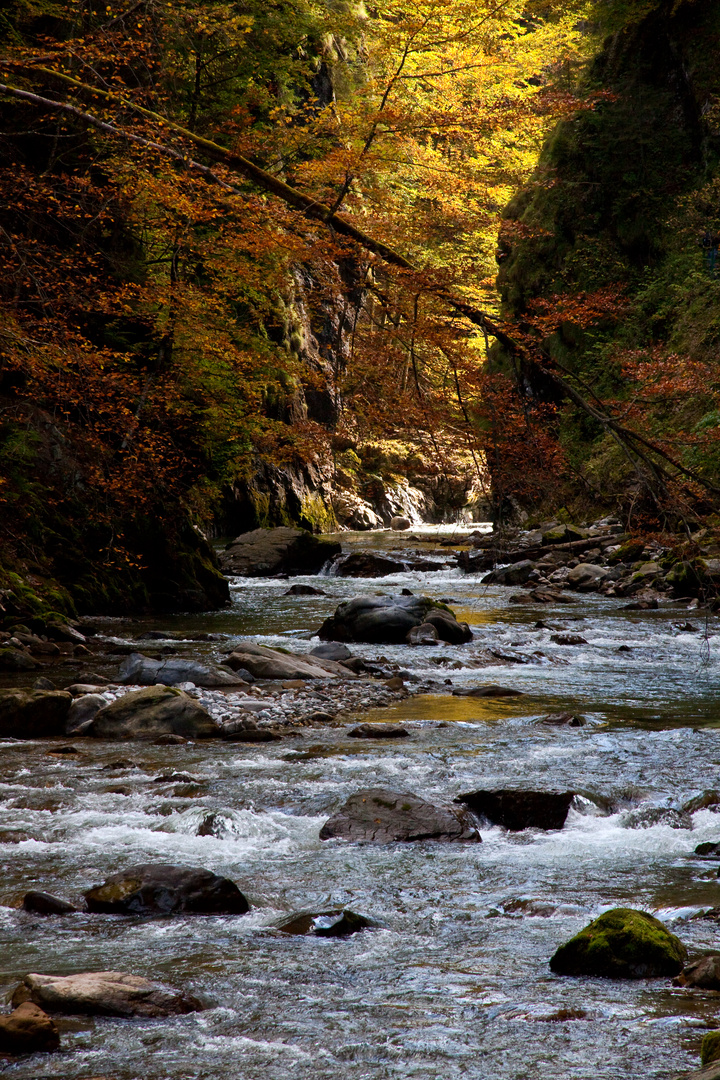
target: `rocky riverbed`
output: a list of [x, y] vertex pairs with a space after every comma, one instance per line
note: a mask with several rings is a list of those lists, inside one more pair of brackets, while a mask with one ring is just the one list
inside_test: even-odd
[[[0, 910], [3, 983], [16, 1008], [0, 1033], [0, 1043], [35, 1030], [45, 1049], [8, 1060], [8, 1075], [23, 1077], [279, 1077], [477, 1077], [670, 1078], [699, 1066], [701, 1039], [720, 1019], [710, 968], [696, 966], [676, 986], [665, 973], [620, 979], [554, 972], [550, 962], [559, 949], [608, 909], [639, 909], [657, 918], [692, 963], [716, 944], [720, 829], [718, 619], [701, 593], [679, 597], [666, 567], [639, 591], [589, 592], [553, 575], [577, 558], [576, 538], [497, 537], [434, 530], [347, 537], [322, 574], [231, 578], [232, 608], [211, 615], [132, 620], [87, 619], [65, 642], [38, 627], [8, 628], [5, 649], [27, 657], [32, 667], [3, 673], [5, 688], [62, 698], [64, 734], [32, 739], [0, 730], [0, 843], [5, 877]], [[376, 598], [402, 622], [423, 593], [438, 603], [439, 621], [414, 623], [415, 640], [320, 642], [317, 632], [353, 596]], [[203, 881], [244, 899], [236, 913], [198, 914], [188, 905]], [[493, 547], [513, 565], [534, 563], [524, 587], [482, 581], [499, 567], [462, 566], [468, 559], [497, 560]], [[114, 711], [139, 697], [167, 710], [140, 729], [110, 728]], [[625, 541], [614, 522], [597, 523], [604, 544], [588, 564], [607, 569]], [[472, 633], [442, 640], [448, 607]], [[179, 700], [184, 717], [203, 715], [194, 733], [173, 728]], [[546, 568], [532, 544], [567, 557], [564, 567]], [[355, 554], [362, 579], [338, 573], [339, 561]], [[141, 1001], [169, 1003], [167, 1016], [137, 1013]], [[391, 573], [367, 577], [375, 558], [396, 564]], [[57, 896], [66, 914], [41, 915], [50, 902], [39, 894]], [[157, 866], [191, 869], [187, 883]], [[645, 549], [622, 570], [631, 582]], [[90, 896], [121, 907], [93, 909]]]

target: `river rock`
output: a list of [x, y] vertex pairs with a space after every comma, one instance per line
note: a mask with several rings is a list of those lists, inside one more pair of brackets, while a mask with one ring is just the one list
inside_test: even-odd
[[368, 739], [383, 738], [400, 738], [409, 737], [410, 733], [404, 728], [395, 724], [376, 724], [364, 723], [355, 727], [348, 732], [349, 737]]
[[284, 526], [271, 529], [261, 528], [242, 534], [230, 543], [219, 557], [220, 566], [224, 573], [241, 576], [254, 577], [272, 576], [283, 573], [292, 575], [317, 574], [327, 561], [340, 554], [342, 549], [339, 543], [318, 538], [306, 530]]
[[40, 1052], [49, 1052], [58, 1049], [60, 1044], [59, 1032], [55, 1023], [47, 1013], [29, 1000], [20, 1004], [9, 1015], [0, 1017], [0, 1054], [22, 1055]]
[[382, 788], [361, 789], [351, 795], [343, 805], [320, 829], [320, 840], [326, 840], [334, 838], [379, 843], [426, 840], [445, 841], [481, 841], [476, 826], [468, 814], [454, 808], [434, 805], [413, 794], [398, 792]]
[[109, 703], [102, 694], [90, 693], [76, 698], [73, 702], [68, 713], [65, 729], [65, 733], [69, 735], [82, 731], [87, 723], [93, 720], [99, 711]]
[[562, 726], [573, 727], [578, 727], [585, 726], [587, 722], [586, 718], [580, 714], [573, 714], [569, 712], [561, 712], [549, 714], [539, 719], [536, 723], [549, 726], [562, 727]]
[[439, 640], [438, 630], [430, 623], [424, 623], [419, 626], [413, 627], [409, 632], [406, 639], [408, 644], [415, 646], [436, 645]]
[[23, 897], [22, 909], [27, 912], [42, 915], [63, 915], [77, 912], [78, 908], [66, 901], [51, 894], [38, 891], [30, 891]]
[[454, 644], [464, 643], [472, 640], [472, 632], [466, 623], [458, 623], [451, 611], [426, 596], [413, 596], [391, 595], [387, 596], [355, 597], [340, 604], [333, 615], [324, 622], [317, 633], [321, 639], [344, 642], [365, 642], [375, 644], [406, 644], [408, 634], [412, 628], [428, 622], [434, 626], [441, 640]]
[[243, 642], [235, 648], [226, 661], [227, 665], [235, 670], [246, 669], [256, 678], [282, 680], [328, 679], [339, 676], [351, 678], [349, 671], [334, 661], [320, 657], [306, 657], [287, 653], [249, 642]]
[[521, 790], [517, 789], [499, 789], [495, 790], [479, 790], [460, 795], [456, 800], [466, 806], [475, 814], [511, 831], [519, 831], [530, 828], [546, 830], [562, 829], [575, 793], [571, 791], [562, 792]]
[[108, 914], [174, 914], [185, 913], [208, 914], [245, 914], [249, 909], [248, 901], [233, 882], [204, 869], [161, 864], [141, 864], [112, 875], [101, 885], [86, 891], [85, 896], [89, 912]]
[[324, 596], [328, 595], [325, 591], [306, 584], [294, 584], [282, 595], [287, 596]]
[[37, 669], [38, 665], [32, 658], [29, 653], [20, 648], [7, 647], [5, 648], [0, 648], [0, 672], [18, 672], [29, 671]]
[[454, 688], [452, 692], [454, 696], [484, 698], [493, 698], [514, 697], [523, 696], [524, 692], [511, 688], [505, 687], [495, 684], [487, 684], [482, 686], [467, 688]]
[[352, 658], [352, 654], [345, 644], [337, 642], [325, 642], [311, 649], [309, 655], [322, 659], [334, 661], [340, 663]]
[[209, 666], [190, 660], [180, 659], [154, 660], [139, 653], [132, 653], [120, 666], [117, 679], [121, 684], [150, 686], [155, 685], [174, 686], [189, 682], [204, 688], [212, 688], [238, 685], [242, 680], [232, 672], [213, 666]]
[[531, 575], [536, 568], [534, 562], [530, 560], [523, 560], [512, 564], [495, 569], [481, 579], [481, 584], [493, 584], [507, 586], [515, 586], [524, 584], [529, 580]]
[[203, 1008], [199, 1001], [157, 982], [130, 974], [114, 971], [102, 971], [77, 974], [64, 977], [36, 973], [28, 974], [13, 995], [12, 1004], [28, 1001], [50, 1012], [71, 1015], [98, 1015], [126, 1017], [159, 1018], [198, 1011]]
[[557, 974], [632, 979], [676, 976], [681, 971], [687, 955], [686, 946], [656, 918], [642, 911], [624, 908], [617, 908], [604, 913], [556, 951], [550, 962], [551, 970]]
[[0, 692], [0, 737], [8, 737], [22, 739], [31, 739], [57, 736], [65, 734], [66, 721], [72, 704], [72, 695], [63, 691], [37, 691], [8, 690]]
[[407, 567], [404, 563], [388, 557], [371, 552], [353, 552], [335, 561], [333, 569], [334, 573], [340, 577], [377, 578], [403, 572]]
[[347, 937], [357, 932], [368, 929], [377, 928], [379, 924], [368, 917], [359, 914], [347, 909], [339, 909], [320, 913], [302, 912], [293, 915], [277, 924], [275, 928], [285, 934], [298, 936], [312, 934], [316, 936], [338, 938]]
[[[674, 1077], [673, 1080], [720, 1080], [720, 1061], [714, 1059], [713, 1062], [700, 1069]], [[711, 1032], [703, 1038], [703, 1045], [709, 1036], [716, 1033]], [[702, 1053], [702, 1045], [701, 1047], [701, 1055]]]
[[153, 740], [164, 734], [176, 734], [193, 739], [207, 738], [219, 735], [219, 728], [204, 707], [183, 691], [165, 686], [153, 686], [142, 690], [129, 692], [98, 712], [87, 731], [92, 737], [106, 739], [130, 739]]
[[394, 516], [390, 522], [390, 528], [394, 531], [405, 531], [411, 528], [412, 524], [409, 518], [402, 516]]
[[682, 806], [683, 811], [691, 814], [703, 809], [720, 807], [720, 792], [716, 789], [705, 789], [702, 793], [693, 797]]
[[566, 580], [567, 585], [572, 589], [582, 592], [596, 591], [601, 581], [607, 576], [609, 572], [606, 568], [590, 563], [581, 563], [569, 571]]
[[716, 991], [720, 990], [720, 954], [713, 954], [702, 957], [686, 966], [672, 983], [677, 986], [684, 986]]
[[555, 643], [564, 646], [575, 646], [588, 644], [587, 640], [580, 635], [572, 634], [551, 634], [551, 640]]

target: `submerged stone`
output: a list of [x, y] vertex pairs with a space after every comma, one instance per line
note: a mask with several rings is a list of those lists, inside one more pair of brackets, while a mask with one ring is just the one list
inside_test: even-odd
[[377, 928], [379, 924], [368, 917], [358, 914], [346, 908], [317, 913], [303, 912], [294, 915], [278, 924], [277, 929], [286, 934], [298, 936], [311, 934], [321, 937], [333, 937], [337, 938], [346, 937], [363, 930]]

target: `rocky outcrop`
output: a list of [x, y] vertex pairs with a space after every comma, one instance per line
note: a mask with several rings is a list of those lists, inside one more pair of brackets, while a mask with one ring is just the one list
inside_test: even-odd
[[603, 914], [555, 952], [550, 962], [551, 970], [557, 974], [595, 976], [628, 979], [676, 976], [681, 971], [687, 954], [686, 946], [658, 920], [645, 912], [632, 909], [617, 908]]
[[257, 577], [271, 576], [283, 573], [293, 575], [318, 573], [327, 561], [340, 554], [342, 546], [337, 542], [320, 539], [307, 530], [287, 526], [270, 529], [259, 528], [239, 536], [228, 545], [220, 557], [220, 565], [225, 573], [238, 576]]
[[334, 614], [323, 623], [318, 632], [320, 639], [344, 642], [366, 642], [376, 644], [406, 644], [409, 632], [415, 627], [427, 623], [435, 627], [439, 638], [452, 644], [461, 644], [472, 640], [472, 632], [466, 623], [459, 623], [449, 608], [424, 596], [392, 596], [356, 597], [339, 605]]
[[245, 914], [249, 909], [248, 901], [233, 882], [204, 869], [160, 864], [143, 864], [130, 867], [119, 873], [112, 875], [101, 885], [88, 890], [85, 895], [88, 910], [95, 913], [136, 915], [193, 913], [198, 914]]
[[424, 840], [445, 841], [480, 841], [480, 836], [470, 815], [452, 807], [436, 806], [413, 794], [398, 792], [382, 788], [360, 790], [352, 795], [344, 804], [323, 826], [320, 832], [320, 840], [339, 839], [377, 843], [404, 842]]
[[231, 672], [215, 666], [209, 666], [195, 661], [182, 659], [155, 660], [139, 653], [132, 653], [120, 666], [118, 673], [118, 682], [125, 685], [134, 685], [149, 686], [161, 684], [167, 686], [174, 686], [184, 683], [191, 682], [200, 687], [211, 688], [237, 685], [243, 681]]
[[59, 1048], [60, 1042], [58, 1027], [48, 1014], [29, 1000], [18, 1005], [9, 1015], [0, 1017], [0, 1054], [19, 1055], [53, 1051]]
[[28, 974], [13, 995], [13, 1005], [29, 1002], [49, 1012], [70, 1015], [90, 1015], [150, 1018], [159, 1018], [198, 1011], [204, 1007], [196, 999], [167, 987], [163, 984], [130, 974], [114, 971], [82, 973], [64, 977], [36, 973]]
[[127, 740], [132, 739], [148, 740], [171, 734], [193, 739], [213, 737], [219, 734], [219, 729], [206, 709], [186, 693], [174, 688], [159, 685], [126, 694], [99, 711], [94, 718], [86, 733], [94, 738]]
[[27, 739], [43, 738], [64, 735], [66, 723], [73, 699], [69, 693], [57, 691], [34, 691], [9, 690], [0, 692], [0, 737]]
[[521, 790], [517, 789], [498, 789], [473, 791], [459, 796], [456, 801], [466, 806], [475, 814], [511, 831], [519, 831], [530, 828], [546, 830], [562, 829], [575, 793], [571, 791], [562, 792]]

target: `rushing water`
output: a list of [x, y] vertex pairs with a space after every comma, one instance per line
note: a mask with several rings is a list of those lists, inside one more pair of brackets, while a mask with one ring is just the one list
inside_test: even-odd
[[[720, 903], [716, 866], [692, 855], [698, 842], [720, 839], [720, 814], [705, 809], [689, 817], [667, 812], [706, 788], [720, 787], [720, 679], [718, 622], [675, 607], [640, 613], [621, 610], [622, 601], [587, 598], [575, 606], [510, 605], [509, 593], [450, 570], [367, 581], [318, 578], [330, 597], [285, 597], [285, 581], [235, 581], [232, 610], [211, 615], [108, 625], [112, 634], [138, 634], [151, 626], [186, 632], [217, 631], [306, 650], [320, 621], [347, 595], [406, 588], [448, 598], [477, 633], [474, 644], [458, 647], [352, 647], [360, 656], [385, 659], [413, 675], [457, 685], [496, 682], [522, 689], [526, 697], [499, 701], [434, 694], [410, 698], [370, 718], [405, 722], [413, 737], [387, 744], [349, 740], [345, 729], [313, 730], [274, 745], [204, 744], [172, 747], [75, 741], [79, 754], [59, 756], [50, 742], [0, 744], [0, 841], [3, 860], [0, 968], [8, 992], [28, 970], [58, 974], [112, 968], [164, 979], [205, 999], [207, 1011], [162, 1022], [75, 1018], [61, 1021], [63, 1051], [7, 1065], [10, 1077], [199, 1078], [485, 1080], [628, 1080], [669, 1077], [698, 1063], [698, 1046], [707, 1025], [720, 1022], [719, 996], [672, 988], [665, 979], [629, 982], [555, 977], [547, 964], [556, 947], [608, 906], [638, 906], [659, 914], [693, 951], [720, 948], [718, 923], [692, 917]], [[377, 783], [444, 802], [475, 786], [527, 786], [581, 791], [562, 832], [513, 834], [485, 827], [482, 845], [416, 844], [377, 846], [318, 841], [321, 822], [354, 790]], [[84, 889], [129, 864], [154, 860], [204, 866], [235, 879], [254, 905], [246, 917], [131, 918], [79, 914], [46, 920], [20, 912], [16, 906], [27, 889], [43, 889], [77, 900]], [[285, 937], [271, 927], [287, 911], [343, 906], [371, 915], [385, 927], [344, 940]], [[589, 722], [579, 729], [538, 726], [538, 717], [560, 708], [583, 713]], [[525, 661], [474, 669], [467, 660], [488, 647]], [[223, 814], [223, 836], [197, 836], [198, 825], [210, 810]], [[188, 771], [197, 784], [157, 783], [155, 777], [172, 769]], [[559, 628], [586, 638], [587, 644], [567, 648], [550, 641]], [[217, 646], [208, 641], [197, 652], [209, 656]], [[676, 629], [689, 618], [697, 631]]]

